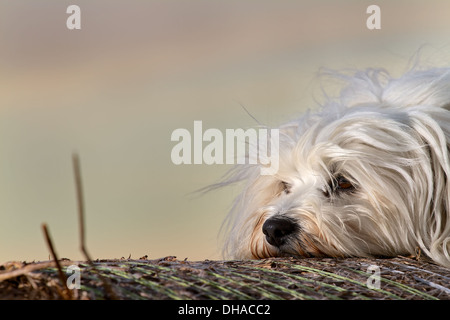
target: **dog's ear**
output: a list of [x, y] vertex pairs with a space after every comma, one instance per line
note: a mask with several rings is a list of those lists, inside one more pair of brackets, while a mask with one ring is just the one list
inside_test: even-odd
[[445, 265], [450, 266], [450, 165], [449, 157], [450, 137], [450, 112], [437, 108], [424, 108], [428, 113], [415, 111], [411, 118], [411, 123], [415, 132], [418, 136], [421, 144], [427, 152], [427, 159], [421, 162], [419, 166], [414, 167], [416, 178], [422, 177], [416, 181], [421, 189], [427, 195], [424, 197], [417, 197], [418, 223], [415, 224], [419, 243], [423, 251], [434, 260]]

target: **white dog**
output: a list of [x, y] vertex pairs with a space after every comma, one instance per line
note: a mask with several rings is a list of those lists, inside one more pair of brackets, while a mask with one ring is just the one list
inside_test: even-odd
[[273, 175], [260, 175], [260, 165], [236, 165], [220, 186], [240, 181], [244, 182], [244, 189], [237, 198], [228, 217], [228, 229], [225, 254], [233, 258], [244, 259], [291, 255], [305, 257], [359, 257], [390, 256], [416, 254], [418, 249], [439, 264], [450, 267], [450, 165], [449, 156], [450, 134], [450, 68], [436, 68], [427, 70], [413, 70], [398, 78], [392, 78], [386, 71], [371, 69], [355, 73], [350, 76], [338, 75], [347, 82], [338, 99], [329, 101], [317, 112], [309, 112], [302, 117], [279, 128], [279, 171]]

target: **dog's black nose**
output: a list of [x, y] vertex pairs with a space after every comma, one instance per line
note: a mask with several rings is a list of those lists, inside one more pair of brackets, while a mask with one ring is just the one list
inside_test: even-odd
[[268, 243], [274, 246], [279, 247], [284, 244], [289, 236], [295, 233], [298, 227], [294, 220], [289, 218], [280, 216], [270, 217], [272, 218], [267, 219], [263, 225], [262, 230], [265, 236]]

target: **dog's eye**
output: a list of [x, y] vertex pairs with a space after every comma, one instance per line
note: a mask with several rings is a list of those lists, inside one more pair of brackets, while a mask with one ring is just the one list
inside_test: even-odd
[[290, 193], [291, 185], [288, 183], [284, 181], [282, 181], [281, 184], [282, 184], [283, 192], [286, 192], [284, 193], [288, 194]]
[[353, 191], [355, 188], [351, 181], [343, 176], [339, 175], [338, 176], [331, 180], [329, 184], [328, 188], [324, 189], [323, 192], [326, 197], [330, 197], [330, 193], [335, 194], [341, 192], [346, 192]]
[[338, 192], [340, 191], [345, 192], [354, 190], [355, 188], [351, 181], [343, 176], [340, 175], [336, 177], [332, 183], [332, 185], [330, 186], [333, 191]]
[[338, 189], [345, 190], [349, 190], [354, 188], [352, 184], [349, 180], [342, 176], [338, 176], [336, 180], [336, 186]]

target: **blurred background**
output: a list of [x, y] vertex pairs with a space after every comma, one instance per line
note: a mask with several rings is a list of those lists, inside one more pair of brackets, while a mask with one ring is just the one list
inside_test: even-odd
[[[80, 155], [85, 195], [87, 244], [90, 254], [95, 258], [138, 258], [147, 254], [150, 259], [173, 255], [191, 260], [221, 259], [219, 230], [238, 188], [233, 187], [201, 195], [192, 192], [217, 181], [230, 168], [225, 165], [173, 165], [170, 155], [175, 142], [170, 140], [172, 131], [184, 127], [193, 133], [193, 120], [203, 120], [203, 129], [249, 128], [258, 125], [240, 105], [245, 107], [260, 123], [277, 126], [308, 109], [314, 109], [321, 98], [319, 69], [384, 67], [397, 76], [407, 68], [411, 58], [420, 50], [423, 63], [437, 66], [448, 65], [450, 61], [450, 1], [376, 1], [381, 10], [381, 30], [368, 30], [366, 8], [375, 1], [347, 0], [259, 1], [201, 1], [195, 0], [149, 1], [129, 0], [49, 1], [1, 0], [0, 8], [0, 263], [12, 260], [48, 260], [49, 254], [40, 226], [47, 222], [59, 256], [74, 259], [84, 259], [79, 250], [77, 209], [71, 159], [73, 151]], [[68, 30], [66, 8], [75, 3], [81, 8], [81, 30]]]

